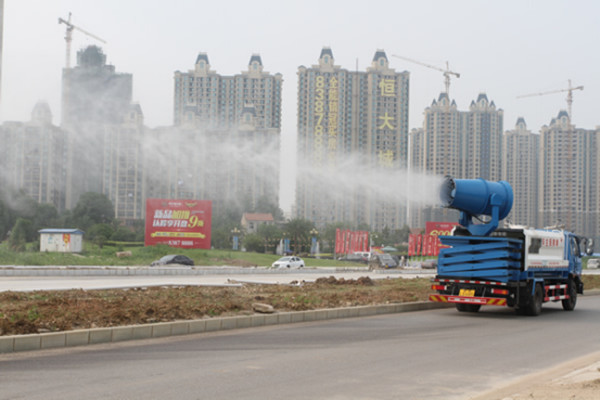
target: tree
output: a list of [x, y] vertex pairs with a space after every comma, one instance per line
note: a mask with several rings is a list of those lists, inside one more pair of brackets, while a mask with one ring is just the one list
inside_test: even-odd
[[284, 221], [284, 214], [282, 210], [275, 204], [271, 202], [269, 198], [265, 196], [261, 196], [257, 201], [253, 212], [260, 213], [270, 213], [273, 217], [275, 221]]
[[34, 233], [37, 233], [38, 230], [46, 228], [56, 228], [61, 227], [59, 219], [59, 215], [57, 210], [55, 206], [52, 204], [45, 203], [47, 204], [37, 204], [34, 215], [32, 220]]
[[279, 242], [282, 237], [282, 232], [280, 228], [275, 225], [269, 224], [261, 224], [258, 228], [257, 233], [263, 241], [265, 253], [270, 251], [274, 253]]
[[258, 252], [264, 252], [264, 242], [260, 235], [255, 233], [251, 233], [244, 236], [243, 241], [243, 246], [247, 251]]
[[79, 228], [85, 230], [95, 224], [102, 223], [109, 224], [113, 222], [114, 218], [114, 208], [112, 203], [106, 195], [100, 193], [88, 192], [81, 195], [79, 200], [71, 215], [70, 223]]
[[86, 233], [87, 234], [87, 238], [95, 243], [101, 248], [102, 248], [104, 244], [111, 236], [115, 232], [111, 225], [105, 224], [95, 224], [88, 229]]
[[119, 226], [113, 233], [110, 237], [111, 240], [118, 241], [134, 241], [136, 236], [135, 232], [131, 229], [127, 227], [123, 226]]
[[289, 221], [285, 226], [285, 231], [290, 239], [292, 245], [294, 249], [294, 253], [298, 254], [302, 251], [304, 247], [310, 247], [310, 231], [314, 228], [314, 224], [310, 221], [305, 219], [301, 219], [297, 218]]
[[0, 201], [0, 241], [4, 240], [4, 239], [8, 233], [12, 226], [11, 221], [11, 214], [10, 210], [3, 201]]
[[9, 242], [10, 248], [16, 251], [24, 251], [28, 236], [29, 236], [32, 229], [32, 223], [30, 220], [20, 217], [19, 217], [16, 222], [12, 230], [9, 238]]

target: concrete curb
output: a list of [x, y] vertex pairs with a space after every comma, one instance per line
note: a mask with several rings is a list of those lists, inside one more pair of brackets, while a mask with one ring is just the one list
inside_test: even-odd
[[0, 336], [0, 353], [6, 353], [41, 350], [117, 342], [131, 340], [147, 339], [208, 332], [275, 325], [326, 320], [330, 319], [351, 318], [443, 308], [454, 307], [453, 303], [413, 302], [382, 305], [339, 308], [292, 312], [282, 312], [270, 314], [260, 314], [181, 321], [103, 328], [99, 328], [37, 334], [22, 335]]

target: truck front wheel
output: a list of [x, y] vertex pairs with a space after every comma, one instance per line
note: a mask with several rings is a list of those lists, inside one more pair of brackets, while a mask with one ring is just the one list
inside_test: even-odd
[[574, 310], [576, 305], [577, 299], [577, 295], [576, 282], [572, 279], [570, 279], [568, 285], [568, 292], [569, 298], [567, 299], [562, 300], [562, 305], [564, 310], [566, 311], [570, 311]]

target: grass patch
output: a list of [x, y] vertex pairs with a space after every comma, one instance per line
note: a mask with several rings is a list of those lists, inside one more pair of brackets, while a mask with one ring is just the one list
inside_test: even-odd
[[[166, 245], [142, 247], [135, 245], [130, 247], [124, 246], [105, 246], [101, 248], [95, 244], [84, 241], [83, 250], [80, 254], [49, 252], [40, 252], [34, 248], [24, 252], [15, 252], [9, 249], [6, 243], [0, 244], [0, 265], [24, 265], [39, 266], [46, 265], [69, 266], [79, 265], [86, 266], [98, 265], [103, 266], [148, 266], [154, 261], [168, 254], [183, 254], [193, 259], [196, 266], [219, 266], [228, 265], [245, 267], [246, 266], [269, 266], [281, 256], [277, 255], [227, 250], [184, 249], [172, 248]], [[305, 262], [308, 267], [322, 266], [327, 267], [365, 266], [362, 264], [325, 259], [317, 259], [305, 257]], [[116, 256], [119, 251], [130, 251], [132, 256], [120, 257]]]

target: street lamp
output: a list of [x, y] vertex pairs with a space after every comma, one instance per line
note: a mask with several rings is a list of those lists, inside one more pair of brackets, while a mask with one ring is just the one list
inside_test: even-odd
[[233, 250], [238, 250], [239, 248], [239, 236], [241, 232], [237, 227], [234, 227], [231, 231], [231, 232], [233, 239]]
[[318, 252], [317, 251], [318, 244], [317, 243], [317, 236], [319, 232], [314, 228], [309, 232], [312, 238], [311, 241], [311, 252], [310, 250], [311, 255], [313, 255]]

